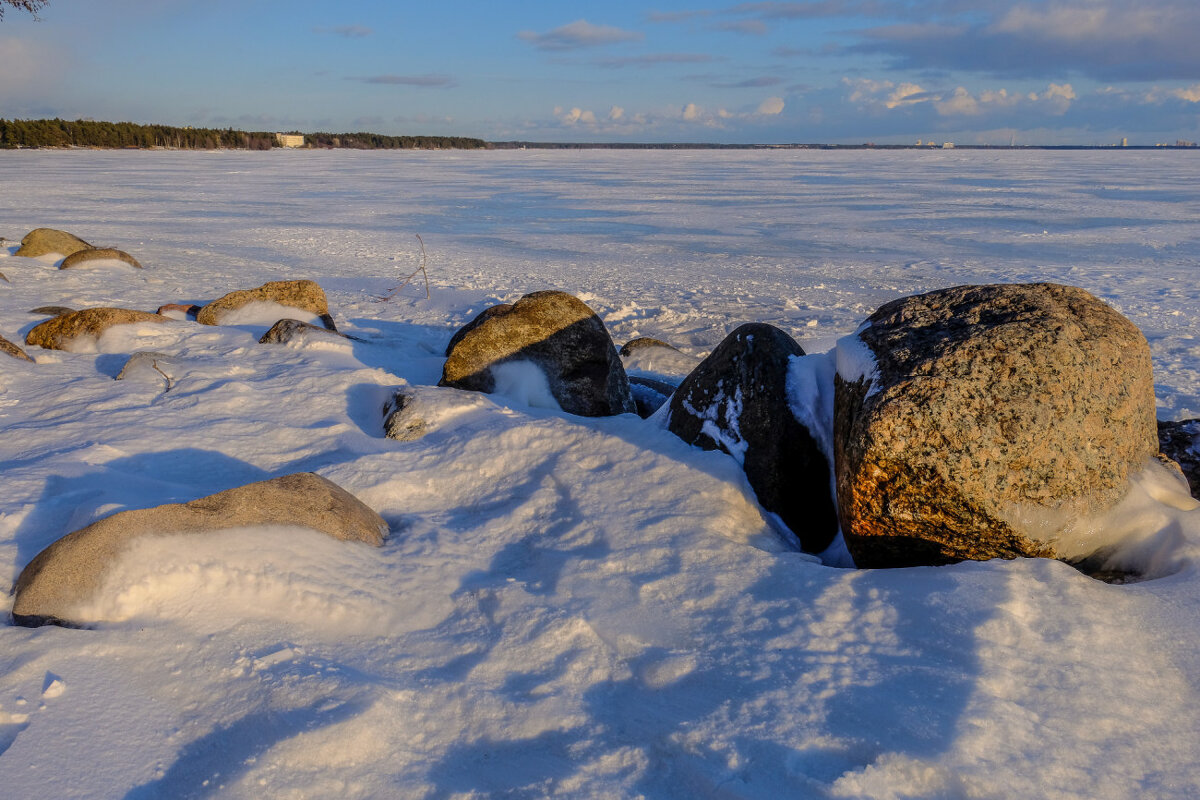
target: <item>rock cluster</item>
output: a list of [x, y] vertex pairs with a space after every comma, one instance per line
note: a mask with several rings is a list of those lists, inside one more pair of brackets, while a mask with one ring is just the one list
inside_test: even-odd
[[185, 503], [116, 513], [63, 537], [38, 554], [22, 571], [16, 583], [13, 610], [14, 623], [31, 627], [46, 624], [74, 625], [73, 612], [102, 586], [104, 576], [124, 548], [137, 538], [171, 534], [192, 534], [268, 525], [303, 527], [325, 533], [337, 539], [381, 546], [388, 526], [377, 514], [339, 486], [313, 473], [298, 473], [239, 487]]
[[58, 268], [63, 269], [75, 268], [89, 261], [102, 260], [118, 260], [140, 269], [142, 265], [134, 258], [126, 252], [110, 248], [98, 248], [69, 232], [48, 228], [38, 228], [28, 233], [22, 240], [21, 247], [16, 251], [15, 256], [35, 258], [46, 255], [55, 254], [65, 257]]

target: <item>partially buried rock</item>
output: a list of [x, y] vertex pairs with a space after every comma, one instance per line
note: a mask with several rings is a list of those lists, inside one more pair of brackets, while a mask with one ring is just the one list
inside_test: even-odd
[[768, 324], [748, 323], [736, 329], [683, 381], [670, 400], [668, 428], [685, 441], [707, 449], [722, 448], [740, 461], [762, 507], [774, 513], [794, 532], [804, 550], [817, 553], [828, 547], [837, 533], [836, 511], [830, 488], [830, 465], [810, 430], [798, 421], [791, 410], [787, 383], [791, 360], [805, 353], [789, 335]]
[[277, 344], [300, 343], [312, 338], [319, 340], [323, 338], [329, 341], [346, 340], [350, 338], [335, 331], [313, 325], [302, 321], [291, 319], [282, 319], [275, 323], [259, 340], [259, 344]]
[[653, 415], [670, 397], [677, 387], [663, 381], [636, 375], [629, 375], [628, 378], [635, 403], [637, 414], [644, 419]]
[[14, 255], [18, 256], [36, 258], [44, 255], [56, 253], [66, 257], [84, 250], [92, 249], [92, 245], [68, 232], [49, 228], [38, 228], [27, 234], [22, 240], [21, 246]]
[[133, 256], [120, 250], [109, 248], [92, 248], [78, 251], [66, 257], [60, 265], [58, 269], [68, 269], [75, 268], [94, 261], [120, 261], [141, 270], [142, 266]]
[[466, 326], [448, 354], [439, 385], [489, 393], [496, 390], [495, 370], [509, 363], [531, 362], [544, 374], [551, 394], [563, 411], [584, 416], [605, 416], [636, 411], [628, 380], [612, 341], [602, 322], [587, 305], [567, 293], [556, 291], [542, 291], [526, 295], [510, 306], [490, 308]]
[[32, 362], [33, 360], [19, 347], [2, 336], [0, 336], [0, 352], [18, 359]]
[[126, 547], [137, 538], [173, 534], [193, 534], [259, 526], [291, 526], [312, 529], [344, 541], [357, 541], [380, 547], [388, 526], [377, 514], [346, 491], [314, 473], [297, 473], [224, 491], [183, 504], [170, 504], [148, 509], [119, 512], [61, 538], [37, 555], [22, 571], [16, 583], [12, 618], [17, 624], [32, 627], [45, 624], [75, 625], [74, 612], [102, 586], [105, 574]]
[[421, 403], [416, 394], [410, 391], [399, 390], [385, 404], [383, 409], [385, 437], [400, 441], [416, 441], [425, 435], [428, 423], [421, 412]]
[[258, 302], [275, 303], [311, 313], [319, 317], [328, 330], [337, 330], [330, 314], [325, 293], [318, 284], [311, 280], [271, 281], [254, 289], [234, 291], [202, 307], [196, 315], [197, 322], [208, 325], [219, 325], [223, 317], [249, 304]]
[[47, 306], [41, 306], [30, 310], [29, 314], [34, 314], [50, 316], [59, 316], [66, 314], [73, 313], [75, 309], [65, 306], [49, 305]]
[[1200, 499], [1200, 419], [1189, 420], [1157, 423], [1159, 443], [1161, 452], [1176, 463], [1180, 468], [1189, 485], [1192, 496]]
[[144, 322], [157, 323], [165, 322], [165, 318], [152, 313], [128, 309], [102, 307], [81, 310], [58, 316], [37, 325], [26, 336], [25, 343], [49, 349], [68, 349], [73, 341], [84, 336], [99, 337], [110, 328], [118, 325]]
[[839, 513], [847, 545], [858, 567], [895, 567], [1026, 556], [1077, 558], [1085, 555], [1067, 543], [1074, 521], [1105, 512], [1125, 494], [1130, 474], [1143, 468], [1158, 449], [1149, 347], [1137, 328], [1109, 306], [1081, 289], [1053, 284], [960, 286], [894, 301], [877, 310], [858, 333], [839, 342], [834, 432]]

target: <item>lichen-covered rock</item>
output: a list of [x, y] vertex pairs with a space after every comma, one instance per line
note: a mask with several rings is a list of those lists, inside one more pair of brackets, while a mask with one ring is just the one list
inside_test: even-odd
[[793, 414], [789, 400], [788, 377], [791, 359], [805, 355], [801, 347], [783, 331], [763, 323], [748, 323], [734, 330], [680, 385], [670, 399], [668, 428], [683, 440], [706, 449], [722, 448], [740, 461], [762, 507], [778, 515], [810, 553], [827, 549], [837, 532], [836, 511], [830, 488], [830, 466], [812, 433]]
[[960, 286], [894, 301], [878, 309], [856, 335], [838, 343], [834, 436], [839, 514], [847, 546], [859, 567], [905, 566], [1025, 556], [1074, 557], [1086, 554], [1065, 552], [1055, 543], [1076, 519], [1104, 512], [1124, 494], [1130, 473], [1141, 469], [1158, 449], [1149, 347], [1137, 328], [1109, 306], [1081, 289], [1053, 284]]
[[31, 627], [46, 624], [75, 624], [71, 614], [102, 586], [104, 575], [125, 547], [140, 537], [174, 534], [192, 534], [265, 525], [304, 527], [325, 533], [339, 540], [361, 542], [380, 547], [388, 527], [379, 515], [337, 485], [313, 473], [299, 473], [246, 485], [181, 504], [169, 504], [147, 509], [119, 512], [65, 536], [42, 551], [22, 571], [16, 583], [13, 616], [15, 623]]
[[32, 362], [33, 360], [20, 347], [0, 335], [0, 352], [18, 359]]
[[72, 341], [83, 336], [98, 337], [111, 327], [124, 324], [148, 322], [153, 323], [163, 323], [165, 318], [152, 313], [128, 309], [102, 307], [81, 310], [58, 316], [41, 323], [30, 330], [24, 343], [50, 349], [68, 349]]
[[605, 416], [636, 411], [628, 380], [612, 341], [602, 322], [588, 306], [573, 296], [560, 291], [543, 291], [526, 295], [509, 307], [492, 307], [468, 324], [449, 352], [439, 385], [490, 393], [496, 386], [493, 368], [510, 362], [525, 361], [533, 363], [545, 374], [551, 394], [564, 411], [584, 416]]
[[336, 331], [316, 326], [299, 320], [289, 319], [282, 319], [275, 323], [259, 340], [259, 344], [284, 344], [304, 341], [310, 337], [323, 338], [330, 340], [346, 340], [350, 338]]
[[1157, 423], [1158, 438], [1161, 452], [1179, 466], [1189, 485], [1192, 496], [1200, 500], [1200, 418], [1180, 421], [1161, 421]]
[[59, 266], [59, 269], [69, 269], [81, 266], [88, 262], [104, 260], [115, 260], [123, 262], [141, 270], [142, 266], [133, 256], [120, 250], [109, 248], [90, 248], [77, 251], [67, 256]]
[[92, 249], [92, 245], [68, 232], [49, 228], [38, 228], [28, 233], [22, 240], [21, 246], [14, 255], [32, 258], [54, 253], [64, 256], [68, 256], [83, 250]]
[[254, 302], [271, 302], [309, 312], [319, 316], [328, 330], [337, 330], [330, 314], [325, 293], [316, 282], [310, 280], [271, 281], [257, 288], [232, 292], [204, 306], [196, 315], [197, 323], [218, 326], [225, 315]]

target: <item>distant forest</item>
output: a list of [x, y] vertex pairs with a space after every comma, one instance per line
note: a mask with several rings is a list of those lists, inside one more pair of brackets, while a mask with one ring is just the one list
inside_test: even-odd
[[[118, 123], [84, 120], [14, 120], [0, 119], [0, 148], [80, 147], [109, 148], [237, 149], [266, 150], [280, 146], [275, 133], [271, 132], [150, 125], [122, 122]], [[351, 133], [339, 134], [317, 133], [304, 135], [305, 146], [319, 148], [382, 149], [475, 149], [489, 147], [488, 143], [479, 139], [460, 137], [418, 136], [389, 136], [367, 133]]]

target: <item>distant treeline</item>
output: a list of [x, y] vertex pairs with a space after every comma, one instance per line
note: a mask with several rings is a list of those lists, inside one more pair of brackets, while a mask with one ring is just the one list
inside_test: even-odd
[[[281, 146], [274, 132], [249, 132], [232, 129], [217, 129], [80, 120], [14, 120], [0, 119], [0, 148], [80, 147], [111, 148], [239, 149], [266, 150]], [[362, 132], [340, 134], [318, 133], [304, 135], [305, 146], [321, 148], [380, 149], [473, 149], [489, 147], [488, 143], [479, 139], [460, 137], [422, 136], [389, 136]]]
[[364, 132], [335, 134], [321, 133], [304, 134], [305, 145], [309, 147], [326, 148], [369, 149], [478, 149], [491, 147], [489, 143], [481, 139], [462, 137], [428, 136], [391, 136]]
[[185, 149], [236, 149], [267, 150], [276, 145], [276, 134], [269, 132], [247, 132], [231, 129], [184, 128], [161, 125], [144, 125], [128, 122], [117, 123], [83, 120], [12, 120], [0, 119], [0, 148], [41, 147], [153, 148], [162, 147]]

